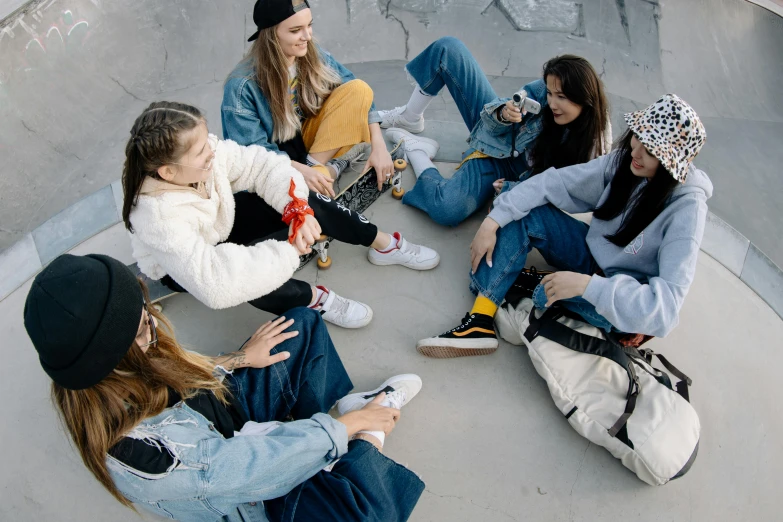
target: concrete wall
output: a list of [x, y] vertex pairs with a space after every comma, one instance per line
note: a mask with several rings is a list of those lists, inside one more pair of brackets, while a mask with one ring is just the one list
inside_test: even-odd
[[[410, 59], [439, 36], [454, 35], [464, 40], [488, 74], [521, 77], [538, 75], [543, 61], [564, 51], [583, 55], [595, 65], [610, 92], [643, 105], [667, 91], [680, 93], [705, 119], [710, 137], [697, 163], [709, 173], [716, 187], [710, 208], [750, 239], [779, 265], [783, 265], [783, 239], [777, 195], [783, 192], [778, 166], [783, 160], [783, 98], [777, 94], [783, 81], [783, 25], [779, 16], [742, 0], [551, 0], [461, 0], [313, 0], [318, 39], [344, 63]], [[213, 131], [218, 131], [222, 80], [246, 48], [252, 0], [173, 0], [162, 2], [143, 0], [35, 0], [24, 15], [0, 23], [0, 157], [0, 252], [55, 214], [120, 177], [124, 143], [133, 119], [149, 101], [168, 98], [194, 103], [206, 110]]]

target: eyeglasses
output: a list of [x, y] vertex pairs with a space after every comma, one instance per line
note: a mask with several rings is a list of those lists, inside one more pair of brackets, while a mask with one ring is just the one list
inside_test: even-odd
[[151, 335], [151, 342], [144, 344], [139, 345], [139, 348], [145, 348], [157, 344], [158, 340], [157, 332], [155, 323], [153, 317], [150, 313], [146, 301], [143, 305], [147, 315], [147, 325], [149, 326]]

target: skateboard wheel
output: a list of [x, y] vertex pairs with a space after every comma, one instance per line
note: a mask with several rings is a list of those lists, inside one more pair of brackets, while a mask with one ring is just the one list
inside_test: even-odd
[[392, 190], [392, 194], [393, 198], [398, 200], [402, 199], [403, 195], [405, 194], [405, 190], [401, 186], [400, 188], [394, 187]]
[[317, 241], [318, 242], [323, 242], [327, 240], [327, 236], [325, 234], [321, 234]]
[[324, 270], [330, 268], [332, 264], [332, 260], [330, 256], [327, 256], [326, 260], [322, 261], [320, 257], [317, 260], [317, 265], [319, 269]]
[[404, 159], [400, 158], [394, 161], [394, 168], [399, 171], [403, 170], [407, 168], [407, 161]]
[[163, 305], [160, 303], [153, 303], [152, 306], [152, 308], [156, 310], [159, 313], [163, 313]]

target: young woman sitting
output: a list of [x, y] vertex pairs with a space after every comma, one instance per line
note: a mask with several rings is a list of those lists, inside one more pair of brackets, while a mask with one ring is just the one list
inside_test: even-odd
[[293, 165], [303, 176], [310, 190], [335, 198], [333, 184], [339, 175], [354, 162], [365, 157], [369, 148], [366, 168], [375, 167], [379, 191], [395, 170], [379, 125], [380, 119], [374, 107], [372, 89], [316, 44], [313, 38], [313, 19], [308, 0], [257, 0], [252, 16], [258, 30], [247, 40], [253, 43], [245, 59], [238, 64], [225, 83], [222, 107], [223, 137], [244, 145], [257, 144], [277, 153], [289, 155]]
[[122, 216], [131, 238], [133, 254], [143, 274], [159, 280], [176, 291], [186, 291], [211, 308], [227, 308], [247, 302], [260, 309], [277, 314], [301, 305], [321, 311], [325, 320], [342, 327], [359, 328], [369, 323], [373, 314], [369, 306], [340, 297], [328, 289], [292, 279], [302, 254], [307, 254], [322, 233], [348, 243], [370, 247], [367, 259], [376, 265], [402, 265], [419, 271], [434, 268], [440, 260], [436, 251], [407, 242], [399, 233], [391, 235], [381, 231], [363, 216], [319, 194], [311, 194], [299, 172], [291, 167], [289, 159], [258, 146], [241, 146], [231, 141], [222, 141], [209, 134], [202, 112], [192, 106], [171, 102], [157, 102], [150, 105], [135, 121], [127, 147], [123, 176], [124, 200]]
[[[492, 211], [482, 224], [471, 245], [472, 262], [471, 289], [478, 296], [473, 307], [459, 326], [439, 336], [419, 341], [418, 350], [427, 356], [446, 357], [492, 353], [498, 346], [493, 324], [493, 316], [525, 264], [528, 252], [536, 247], [548, 263], [561, 271], [543, 277], [540, 285], [531, 287], [533, 300], [539, 309], [559, 303], [602, 330], [665, 337], [679, 322], [679, 313], [694, 276], [707, 213], [707, 200], [712, 194], [712, 185], [706, 174], [691, 165], [706, 139], [706, 132], [696, 112], [676, 95], [668, 94], [646, 109], [624, 115], [629, 128], [615, 151], [585, 164], [558, 169], [552, 168], [520, 184], [498, 197]], [[564, 213], [580, 213], [594, 211], [590, 226]]]
[[[182, 348], [174, 338], [170, 323], [150, 306], [146, 289], [125, 265], [105, 255], [80, 256], [62, 255], [36, 276], [27, 298], [24, 314], [25, 326], [45, 371], [52, 378], [52, 400], [85, 465], [105, 489], [125, 506], [146, 510], [167, 519], [208, 522], [345, 520], [404, 521], [408, 518], [425, 486], [415, 473], [380, 454], [385, 439], [399, 419], [400, 411], [421, 389], [421, 381], [415, 374], [392, 377], [375, 390], [345, 396], [353, 387], [318, 312], [304, 308], [289, 310], [285, 316], [263, 325], [239, 350], [213, 359]], [[340, 415], [336, 419], [325, 413], [336, 403]]]
[[[425, 211], [437, 224], [456, 226], [478, 209], [484, 208], [495, 194], [519, 181], [552, 167], [560, 168], [585, 162], [609, 152], [612, 140], [608, 105], [601, 80], [587, 60], [573, 55], [564, 55], [552, 59], [544, 65], [542, 78], [524, 86], [527, 96], [541, 105], [540, 114], [527, 113], [514, 105], [510, 98], [499, 98], [476, 61], [462, 42], [452, 36], [437, 40], [406, 65], [406, 69], [417, 84], [407, 105], [380, 113], [387, 136], [394, 142], [402, 140], [402, 146], [417, 177], [416, 185], [404, 195], [402, 202]], [[435, 140], [412, 135], [424, 130], [423, 111], [444, 86], [449, 90], [470, 133], [469, 149], [463, 156], [463, 161], [451, 178], [444, 179], [432, 162], [439, 147]]]

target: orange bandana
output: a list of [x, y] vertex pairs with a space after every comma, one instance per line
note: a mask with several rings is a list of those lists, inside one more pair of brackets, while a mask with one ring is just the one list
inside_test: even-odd
[[314, 216], [314, 212], [306, 200], [295, 197], [295, 185], [293, 180], [291, 180], [289, 190], [289, 196], [293, 199], [286, 207], [282, 215], [282, 221], [289, 226], [293, 221], [293, 225], [288, 240], [292, 244], [297, 233], [304, 223], [307, 215]]

